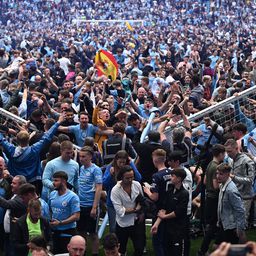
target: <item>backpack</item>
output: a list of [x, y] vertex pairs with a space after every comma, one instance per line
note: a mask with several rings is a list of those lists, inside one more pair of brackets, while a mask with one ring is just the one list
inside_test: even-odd
[[114, 158], [116, 153], [120, 150], [125, 150], [126, 142], [126, 138], [124, 135], [122, 138], [118, 137], [119, 138], [113, 137], [108, 139], [103, 142], [103, 158], [104, 164], [109, 164]]
[[173, 151], [179, 151], [181, 153], [181, 157], [180, 164], [185, 165], [189, 165], [192, 154], [189, 145], [183, 141], [180, 143], [173, 143]]

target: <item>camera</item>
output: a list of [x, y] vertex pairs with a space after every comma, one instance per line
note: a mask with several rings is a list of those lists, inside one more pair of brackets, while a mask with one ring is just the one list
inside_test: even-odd
[[227, 256], [245, 256], [249, 253], [251, 253], [252, 249], [249, 247], [245, 245], [241, 245], [237, 244], [238, 245], [231, 245], [231, 246], [228, 252]]

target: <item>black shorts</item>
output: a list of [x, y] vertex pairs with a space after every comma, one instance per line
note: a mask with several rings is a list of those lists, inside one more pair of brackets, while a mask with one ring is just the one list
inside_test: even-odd
[[79, 232], [83, 232], [91, 234], [93, 234], [97, 233], [98, 229], [99, 215], [99, 209], [98, 209], [96, 218], [95, 219], [90, 216], [90, 214], [92, 207], [81, 207], [80, 210], [80, 218], [77, 224], [77, 228]]

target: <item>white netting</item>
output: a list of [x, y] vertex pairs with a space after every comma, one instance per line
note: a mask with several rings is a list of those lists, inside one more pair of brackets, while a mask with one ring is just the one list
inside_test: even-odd
[[[256, 100], [256, 85], [244, 91], [239, 93], [237, 96], [233, 96], [207, 108], [199, 112], [188, 117], [189, 123], [201, 123], [204, 116], [209, 115], [211, 119], [217, 123], [224, 128], [224, 134], [229, 132], [232, 130], [232, 126], [237, 123], [240, 122], [244, 123], [247, 127], [248, 131], [250, 131], [255, 127], [256, 119], [256, 104], [253, 104], [253, 100]], [[165, 132], [166, 136], [171, 138], [172, 128], [167, 128]], [[177, 126], [183, 125], [183, 121], [180, 121]]]

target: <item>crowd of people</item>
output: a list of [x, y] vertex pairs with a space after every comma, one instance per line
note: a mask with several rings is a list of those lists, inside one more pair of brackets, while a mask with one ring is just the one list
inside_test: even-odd
[[[97, 233], [99, 218], [102, 212], [107, 212], [109, 221], [109, 233], [103, 240], [104, 255], [126, 255], [128, 238], [133, 242], [134, 256], [144, 255], [147, 248], [145, 219], [152, 219], [151, 235], [155, 256], [190, 255], [190, 228], [192, 219], [201, 218], [205, 233], [197, 255], [205, 255], [211, 250], [210, 245], [213, 239], [216, 246], [224, 242], [233, 244], [246, 242], [246, 230], [255, 224], [256, 214], [254, 210], [256, 143], [256, 117], [255, 113], [256, 97], [252, 92], [250, 97], [234, 101], [194, 122], [189, 122], [189, 117], [232, 96], [254, 87], [256, 82], [256, 7], [252, 1], [217, 0], [213, 1], [167, 1], [157, 0], [93, 1], [57, 0], [53, 1], [33, 0], [2, 0], [0, 4], [0, 107], [27, 121], [26, 126], [3, 119], [0, 128], [0, 144], [2, 148], [0, 162], [0, 231], [1, 235], [0, 248], [6, 255], [86, 255], [99, 255], [100, 241]], [[117, 79], [100, 74], [94, 60], [96, 53], [102, 49], [112, 54], [118, 64]], [[77, 21], [81, 18], [88, 20], [120, 20], [116, 23], [100, 22], [83, 23]], [[218, 250], [227, 251], [229, 244], [222, 244]], [[144, 20], [140, 23], [132, 22], [124, 24], [126, 20]], [[86, 238], [91, 240], [90, 252], [86, 245]], [[147, 140], [140, 139], [147, 130]]]

